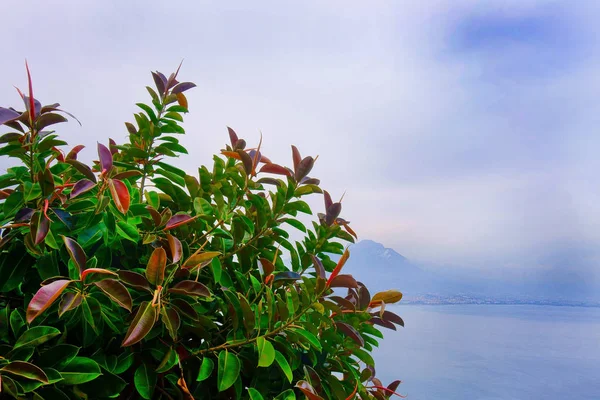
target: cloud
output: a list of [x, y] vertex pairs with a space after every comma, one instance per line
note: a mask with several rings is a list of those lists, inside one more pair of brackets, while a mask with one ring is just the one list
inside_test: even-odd
[[[185, 57], [182, 76], [199, 84], [189, 95], [191, 113], [186, 118], [187, 135], [181, 140], [191, 153], [177, 162], [192, 173], [227, 141], [225, 126], [230, 125], [250, 142], [257, 142], [262, 130], [266, 154], [276, 161], [290, 161], [289, 143], [297, 144], [304, 154], [321, 155], [314, 172], [337, 198], [347, 189], [343, 212], [362, 236], [379, 240], [412, 258], [497, 270], [508, 264], [531, 268], [551, 253], [546, 247], [572, 249], [600, 247], [600, 214], [596, 174], [600, 166], [597, 156], [598, 95], [600, 87], [597, 69], [600, 54], [595, 40], [598, 10], [593, 2], [499, 1], [328, 2], [312, 1], [291, 4], [269, 1], [255, 3], [171, 2], [101, 2], [64, 0], [57, 2], [32, 1], [27, 8], [13, 3], [3, 5], [4, 29], [12, 38], [3, 42], [4, 61], [0, 67], [0, 105], [19, 104], [10, 84], [24, 85], [23, 58], [29, 59], [38, 96], [45, 102], [59, 101], [83, 121], [83, 129], [73, 123], [59, 128], [70, 144], [85, 143], [84, 157], [95, 158], [94, 143], [109, 136], [125, 140], [124, 121], [131, 120], [135, 102], [146, 100], [151, 68], [169, 72]], [[8, 166], [6, 159], [0, 159], [0, 170]], [[586, 262], [586, 269], [596, 268], [594, 263]], [[321, 199], [311, 202], [317, 210]]]

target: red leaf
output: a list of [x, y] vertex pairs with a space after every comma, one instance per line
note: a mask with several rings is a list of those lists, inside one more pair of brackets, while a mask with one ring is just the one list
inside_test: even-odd
[[181, 93], [190, 89], [197, 86], [194, 83], [190, 82], [182, 82], [178, 84], [172, 89], [172, 93], [177, 94], [177, 93]]
[[355, 328], [350, 325], [343, 322], [335, 322], [337, 329], [353, 340], [362, 347], [364, 346], [364, 340], [360, 334]]
[[127, 187], [122, 181], [115, 179], [110, 179], [109, 184], [110, 192], [116, 207], [121, 213], [126, 214], [129, 208], [130, 204], [130, 195]]
[[268, 163], [263, 165], [259, 172], [264, 173], [271, 173], [280, 175], [291, 176], [291, 174], [289, 170], [279, 165], [271, 163]]
[[128, 285], [137, 289], [145, 290], [151, 293], [153, 292], [146, 278], [142, 275], [138, 273], [131, 271], [123, 270], [118, 271], [119, 279]]
[[237, 140], [238, 142], [238, 137], [234, 130], [232, 128], [228, 127], [227, 127], [230, 139], [231, 144], [234, 149], [236, 148]]
[[130, 171], [125, 171], [117, 174], [112, 178], [121, 180], [133, 177], [141, 176], [142, 174], [140, 171], [136, 170], [128, 170]]
[[275, 266], [268, 260], [264, 258], [261, 258], [260, 261], [263, 268], [265, 278], [270, 275], [272, 274], [275, 269]]
[[208, 288], [204, 285], [198, 282], [189, 280], [185, 280], [178, 283], [168, 290], [170, 293], [174, 293], [179, 294], [191, 296], [197, 296], [210, 297], [210, 292]]
[[325, 279], [326, 277], [326, 272], [322, 263], [320, 259], [314, 255], [311, 255], [317, 276], [319, 278]]
[[64, 236], [62, 236], [68, 252], [72, 260], [79, 270], [80, 278], [83, 279], [83, 272], [86, 268], [87, 256], [82, 248], [78, 243], [78, 242], [71, 238]]
[[328, 288], [330, 284], [335, 278], [339, 273], [346, 262], [350, 255], [348, 249], [346, 249], [337, 264], [327, 282], [327, 284]]
[[97, 287], [101, 289], [110, 299], [122, 307], [126, 309], [131, 312], [132, 304], [132, 299], [130, 293], [124, 285], [118, 281], [113, 279], [107, 279], [94, 283]]
[[94, 188], [96, 184], [93, 182], [87, 179], [82, 179], [75, 183], [70, 193], [70, 197], [71, 199], [76, 197]]
[[83, 298], [81, 293], [66, 292], [63, 296], [59, 306], [58, 314], [60, 318], [65, 312], [73, 309], [78, 307], [81, 303]]
[[318, 395], [313, 387], [307, 381], [303, 380], [299, 380], [296, 384], [295, 387], [302, 391], [305, 396], [310, 400], [324, 400], [323, 398]]
[[180, 316], [174, 308], [163, 308], [161, 311], [161, 318], [163, 322], [167, 328], [171, 337], [176, 340], [177, 336], [177, 332], [180, 326]]
[[47, 384], [49, 383], [48, 377], [44, 371], [38, 367], [33, 364], [27, 362], [19, 361], [13, 361], [6, 365], [2, 368], [0, 368], [0, 372], [8, 373], [16, 376], [37, 381]]
[[325, 209], [326, 211], [331, 207], [333, 203], [332, 199], [330, 195], [327, 191], [324, 191], [324, 193]]
[[167, 260], [166, 254], [165, 250], [161, 247], [154, 250], [147, 264], [145, 274], [147, 279], [150, 284], [157, 286], [162, 285], [164, 280], [164, 276]]
[[20, 114], [12, 110], [6, 108], [0, 107], [0, 125], [2, 125], [8, 122], [13, 121], [21, 116], [20, 115]]
[[358, 288], [358, 284], [354, 278], [350, 275], [345, 274], [341, 274], [337, 276], [334, 279], [329, 282], [328, 287], [334, 288], [338, 287], [349, 288]]
[[81, 275], [81, 281], [84, 281], [87, 276], [91, 274], [98, 274], [107, 275], [118, 276], [118, 274], [112, 271], [106, 269], [98, 268], [88, 268], [90, 269], [85, 269]]
[[177, 214], [172, 217], [167, 223], [164, 229], [162, 230], [169, 230], [191, 222], [197, 218], [195, 217], [193, 218], [186, 214]]
[[45, 239], [49, 231], [50, 227], [50, 220], [41, 212], [37, 212], [32, 219], [31, 224], [31, 232], [34, 239], [34, 244], [37, 245], [41, 244]]
[[390, 311], [384, 311], [381, 313], [372, 313], [371, 315], [377, 316], [378, 315], [380, 316], [382, 320], [392, 322], [401, 326], [404, 327], [404, 322], [402, 318], [396, 314]]
[[166, 234], [167, 238], [171, 255], [172, 261], [173, 263], [177, 263], [181, 258], [183, 254], [182, 243], [175, 237], [169, 234]]
[[141, 303], [135, 316], [129, 328], [121, 345], [123, 347], [130, 346], [142, 340], [151, 330], [156, 320], [157, 312], [156, 308], [149, 302], [146, 301]]
[[164, 76], [163, 76], [157, 72], [152, 72], [152, 75], [156, 86], [161, 96], [164, 94], [166, 85], [166, 79], [163, 79]]
[[29, 303], [26, 314], [26, 319], [28, 323], [30, 323], [43, 312], [52, 305], [52, 304], [61, 294], [72, 281], [68, 280], [58, 280], [40, 288]]
[[112, 154], [108, 148], [99, 142], [97, 146], [98, 148], [98, 152], [101, 169], [102, 171], [106, 171], [108, 172], [112, 169], [113, 163], [113, 158]]
[[315, 160], [313, 157], [309, 156], [305, 158], [298, 164], [298, 165], [295, 172], [295, 178], [298, 183], [300, 181], [309, 174], [312, 169], [314, 165]]
[[24, 63], [26, 64], [26, 68], [28, 80], [29, 98], [29, 99], [30, 121], [34, 121], [37, 116], [37, 111], [35, 105], [35, 101], [33, 92], [32, 81], [30, 72], [27, 61]]
[[82, 145], [76, 145], [78, 146], [74, 146], [69, 152], [66, 157], [66, 160], [76, 160], [77, 158], [77, 154], [86, 146]]
[[90, 168], [86, 165], [74, 159], [72, 160], [67, 159], [66, 162], [72, 166], [78, 171], [92, 181], [95, 182], [97, 181], [96, 177]]
[[296, 146], [292, 145], [292, 153], [293, 159], [294, 171], [297, 171], [298, 166], [300, 163], [302, 159], [299, 151]]
[[372, 317], [370, 320], [373, 324], [385, 327], [389, 329], [396, 330], [396, 326], [391, 322], [380, 319], [382, 318], [376, 317]]
[[172, 299], [170, 300], [170, 304], [174, 306], [178, 309], [180, 313], [196, 321], [198, 320], [199, 316], [195, 309], [187, 302], [182, 299], [178, 298], [176, 299]]

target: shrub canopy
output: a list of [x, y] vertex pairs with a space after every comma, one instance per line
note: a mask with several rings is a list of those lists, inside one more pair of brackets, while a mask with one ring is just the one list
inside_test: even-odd
[[[394, 290], [371, 295], [366, 287], [341, 270], [350, 255], [343, 242], [353, 242], [356, 235], [340, 214], [342, 205], [320, 188], [318, 179], [309, 177], [316, 159], [304, 156], [292, 145], [292, 168], [274, 163], [261, 153], [261, 143], [252, 149], [229, 127], [229, 144], [193, 176], [171, 164], [170, 159], [188, 151], [178, 141], [188, 104], [184, 92], [196, 85], [178, 81], [178, 74], [152, 73], [155, 88], [147, 87], [152, 102], [140, 104], [134, 123], [126, 123], [128, 142], [119, 145], [111, 139], [97, 144], [98, 160], [89, 165], [77, 159], [83, 145], [68, 149], [52, 128], [73, 116], [53, 104], [43, 106], [34, 96], [28, 69], [28, 88], [23, 98], [24, 111], [0, 107], [0, 124], [10, 129], [0, 137], [0, 154], [15, 161], [0, 180], [0, 395], [22, 399], [140, 398], [149, 399], [294, 399], [298, 396], [313, 399], [389, 398], [396, 390], [399, 380], [385, 387], [376, 377], [371, 351], [382, 337], [378, 326], [394, 329], [404, 321], [384, 306], [401, 300], [401, 293]], [[303, 197], [316, 193], [324, 197], [324, 211], [308, 226], [297, 215], [313, 213]], [[289, 238], [292, 229], [303, 236], [298, 242]]]

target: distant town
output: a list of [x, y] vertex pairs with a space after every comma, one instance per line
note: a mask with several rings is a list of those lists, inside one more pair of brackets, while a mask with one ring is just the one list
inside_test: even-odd
[[592, 307], [600, 307], [600, 302], [586, 301], [571, 301], [567, 299], [545, 299], [515, 298], [505, 298], [478, 296], [463, 294], [452, 295], [427, 294], [423, 295], [405, 296], [402, 301], [403, 304], [410, 305], [462, 305], [469, 304], [492, 305], [540, 305], [563, 306]]

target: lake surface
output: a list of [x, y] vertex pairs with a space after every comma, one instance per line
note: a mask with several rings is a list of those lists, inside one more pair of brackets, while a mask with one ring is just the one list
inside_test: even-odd
[[600, 308], [517, 305], [475, 305], [419, 306], [406, 305], [387, 308], [402, 316], [406, 326], [395, 332], [384, 329], [385, 338], [374, 352], [378, 377], [386, 384], [395, 379], [403, 380], [397, 392], [407, 395], [409, 400], [506, 400], [564, 399], [569, 400], [600, 400]]

